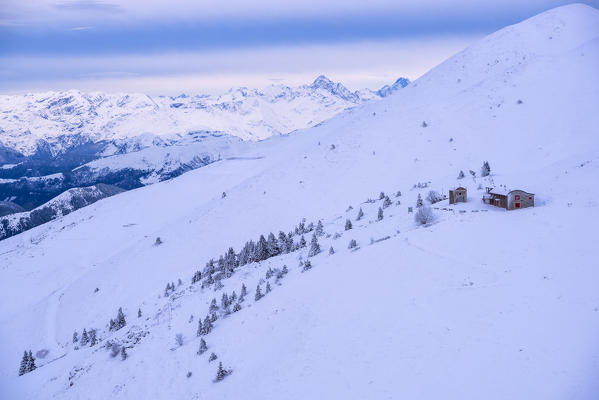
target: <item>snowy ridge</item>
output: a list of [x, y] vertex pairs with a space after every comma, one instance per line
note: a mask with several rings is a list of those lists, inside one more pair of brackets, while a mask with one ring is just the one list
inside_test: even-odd
[[[599, 208], [599, 141], [597, 137], [599, 93], [599, 11], [582, 4], [554, 9], [496, 33], [457, 54], [393, 96], [358, 106], [310, 129], [268, 139], [180, 177], [113, 196], [0, 243], [0, 328], [1, 342], [0, 385], [9, 398], [124, 399], [148, 397], [159, 399], [318, 398], [379, 399], [383, 398], [594, 399], [598, 391], [594, 372], [599, 368], [597, 268], [592, 262]], [[303, 233], [307, 246], [243, 265], [210, 273], [203, 266], [232, 250], [238, 256], [247, 242], [281, 230], [299, 244]], [[503, 185], [535, 193], [536, 207], [510, 212], [481, 203], [482, 187]], [[443, 193], [457, 185], [467, 187], [469, 202], [450, 206], [445, 199], [430, 206], [436, 219], [423, 227], [408, 210], [431, 189]], [[240, 294], [243, 283], [249, 291], [239, 311], [228, 313], [219, 300]], [[85, 330], [96, 330], [99, 341], [95, 346], [72, 342], [73, 333]], [[31, 348], [38, 368], [18, 377], [19, 360]], [[322, 251], [310, 257], [311, 223], [323, 223], [323, 235], [316, 237]], [[217, 304], [212, 330], [197, 336], [198, 320], [208, 318], [213, 298]], [[127, 323], [120, 330], [109, 329], [121, 306]], [[113, 345], [126, 348], [127, 358], [111, 357]], [[232, 373], [217, 381], [218, 362]], [[489, 160], [492, 175], [482, 178], [479, 170]], [[472, 170], [477, 176], [457, 179], [459, 170]], [[199, 282], [191, 283], [197, 271], [204, 273]], [[208, 350], [198, 355], [203, 338]], [[304, 229], [293, 229], [305, 217]], [[257, 286], [265, 296], [255, 300]]]

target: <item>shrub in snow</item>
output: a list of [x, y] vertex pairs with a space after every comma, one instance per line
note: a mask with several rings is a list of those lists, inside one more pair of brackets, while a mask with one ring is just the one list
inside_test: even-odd
[[401, 191], [397, 191], [396, 195], [394, 196], [396, 197], [400, 197], [401, 195]]
[[209, 357], [208, 361], [211, 362], [217, 359], [218, 358], [217, 355], [213, 352], [212, 352]]
[[364, 214], [363, 210], [361, 209], [363, 208], [360, 208], [357, 215], [356, 220], [357, 221], [361, 220], [363, 218]]
[[378, 200], [383, 200], [385, 198], [385, 194], [384, 192], [380, 192]]
[[200, 342], [199, 350], [198, 350], [197, 354], [200, 355], [201, 355], [207, 351], [207, 345], [204, 339], [202, 338]]
[[352, 249], [357, 247], [357, 243], [355, 239], [351, 239], [348, 246], [349, 249]]
[[76, 330], [73, 334], [72, 341], [73, 343], [77, 343], [79, 340], [77, 331]]
[[345, 225], [345, 229], [346, 231], [352, 229], [352, 224], [350, 220], [348, 219], [347, 218]]
[[221, 381], [233, 371], [226, 369], [223, 368], [222, 363], [223, 362], [219, 362], [219, 364], [216, 377], [216, 382]]
[[138, 310], [138, 318], [141, 318], [142, 314], [140, 307]]
[[221, 198], [225, 198], [227, 196], [226, 192], [222, 192]]
[[116, 343], [112, 343], [114, 344], [110, 345], [111, 357], [115, 357], [120, 353], [121, 349], [121, 347]]
[[163, 242], [160, 237], [157, 237], [155, 240], [155, 241], [154, 245], [157, 246], [162, 244]]
[[302, 271], [305, 271], [303, 272], [310, 270], [312, 267], [311, 263], [308, 259], [303, 265]]
[[421, 125], [423, 128], [427, 127], [428, 125], [424, 120]]
[[461, 169], [458, 175], [457, 179], [463, 179], [465, 176], [464, 172]]
[[179, 347], [183, 345], [184, 341], [183, 335], [181, 333], [177, 333], [175, 337], [175, 341], [176, 343]]
[[340, 233], [336, 232], [333, 236], [334, 241], [335, 240], [341, 237], [342, 235]]
[[481, 176], [484, 177], [489, 176], [489, 175], [491, 171], [488, 161], [486, 161], [483, 164], [482, 168], [481, 166]]
[[335, 252], [333, 247], [331, 246], [329, 250], [329, 255], [333, 255]]
[[242, 308], [240, 304], [238, 303], [236, 303], [233, 307], [232, 311], [235, 312], [237, 312], [241, 310]]
[[267, 293], [271, 292], [272, 288], [271, 290], [270, 282], [267, 282], [266, 286], [265, 293]]
[[415, 219], [416, 223], [423, 225], [427, 224], [433, 221], [434, 219], [434, 215], [432, 209], [428, 206], [424, 206], [419, 208], [415, 214]]
[[381, 207], [379, 207], [377, 216], [377, 220], [380, 221], [383, 219], [384, 215], [383, 216], [383, 211]]
[[127, 354], [125, 347], [122, 347], [121, 352], [121, 359], [124, 360], [126, 359], [128, 355]]
[[476, 174], [473, 170], [469, 170], [469, 172], [474, 178], [476, 175]]
[[431, 204], [433, 204], [439, 202], [443, 200], [443, 196], [436, 191], [432, 190], [430, 190], [426, 198]]
[[188, 371], [186, 376], [188, 377], [186, 378], [190, 378], [192, 376], [192, 372], [190, 371]]

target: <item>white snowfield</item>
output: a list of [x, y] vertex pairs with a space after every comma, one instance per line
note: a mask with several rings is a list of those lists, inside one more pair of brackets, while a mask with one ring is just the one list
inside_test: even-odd
[[[84, 92], [76, 90], [0, 96], [0, 143], [25, 155], [30, 155], [36, 152], [40, 140], [46, 141], [52, 154], [62, 153], [72, 145], [87, 140], [94, 142], [111, 141], [126, 146], [128, 152], [151, 146], [166, 146], [184, 141], [189, 134], [198, 131], [222, 132], [248, 140], [257, 140], [313, 126], [345, 110], [368, 100], [379, 99], [399, 89], [409, 81], [401, 78], [391, 87], [387, 85], [377, 93], [368, 89], [352, 92], [339, 83], [335, 83], [321, 75], [312, 84], [293, 87], [279, 84], [260, 89], [237, 88], [219, 96], [200, 95], [194, 96], [182, 95], [175, 97], [157, 96], [153, 97], [143, 94]], [[111, 155], [109, 146], [104, 155]]]
[[[314, 128], [268, 139], [227, 158], [171, 180], [113, 196], [49, 223], [0, 242], [0, 398], [17, 399], [596, 399], [599, 395], [599, 265], [596, 260], [596, 228], [599, 217], [599, 112], [599, 10], [577, 4], [557, 8], [496, 32], [448, 60], [391, 97], [354, 108]], [[209, 260], [264, 234], [290, 231], [302, 218], [324, 224], [325, 235], [318, 239], [323, 252], [308, 259], [308, 248], [237, 268], [220, 290], [190, 284], [193, 273]], [[240, 311], [219, 318], [205, 339], [209, 351], [198, 356], [197, 320], [207, 315], [210, 301], [239, 290], [244, 282], [249, 291]], [[432, 189], [443, 193], [460, 184], [468, 188], [469, 203], [448, 206], [447, 200], [434, 204], [435, 222], [419, 227], [407, 209]], [[483, 204], [481, 185], [523, 189], [535, 193], [536, 207], [509, 212]], [[17, 374], [24, 349], [36, 353], [44, 349], [49, 353], [36, 359], [37, 369], [22, 376]], [[71, 337], [84, 330], [96, 329], [100, 343], [75, 350]], [[112, 358], [105, 346], [108, 341], [127, 345], [128, 359]], [[115, 332], [107, 327], [122, 306], [128, 325]], [[383, 220], [377, 221], [380, 190], [388, 194], [393, 204], [383, 210]], [[266, 270], [285, 266], [290, 270], [277, 284], [274, 277], [266, 279]], [[220, 382], [214, 382], [219, 361], [233, 372]], [[256, 302], [253, 294], [259, 282], [264, 294], [267, 279], [273, 290]], [[480, 179], [480, 167], [488, 159], [492, 175]], [[313, 268], [302, 273], [300, 258], [310, 260]], [[175, 291], [165, 298], [164, 287], [174, 281]], [[352, 219], [353, 229], [344, 230], [346, 219]], [[174, 341], [177, 334], [183, 334], [181, 347]], [[365, 218], [355, 221], [359, 207]], [[358, 248], [347, 249], [353, 238]], [[207, 361], [212, 351], [219, 359]], [[467, 176], [456, 180], [461, 169]]]

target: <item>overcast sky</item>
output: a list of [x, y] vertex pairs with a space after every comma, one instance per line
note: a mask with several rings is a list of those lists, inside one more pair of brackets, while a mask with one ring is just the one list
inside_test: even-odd
[[[142, 92], [152, 94], [165, 94], [219, 92], [235, 86], [261, 86], [277, 82], [292, 84], [308, 83], [318, 75], [324, 74], [353, 88], [377, 88], [402, 76], [415, 79], [440, 62], [488, 33], [546, 10], [570, 2], [555, 0], [417, 0], [330, 0], [195, 0], [121, 0], [0, 0], [0, 93], [71, 89]], [[599, 9], [599, 0], [586, 2]]]

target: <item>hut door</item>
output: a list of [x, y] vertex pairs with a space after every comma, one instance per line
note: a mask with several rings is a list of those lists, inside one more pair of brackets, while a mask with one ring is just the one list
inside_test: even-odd
[[515, 204], [515, 208], [520, 208], [521, 206], [520, 202], [516, 202]]

